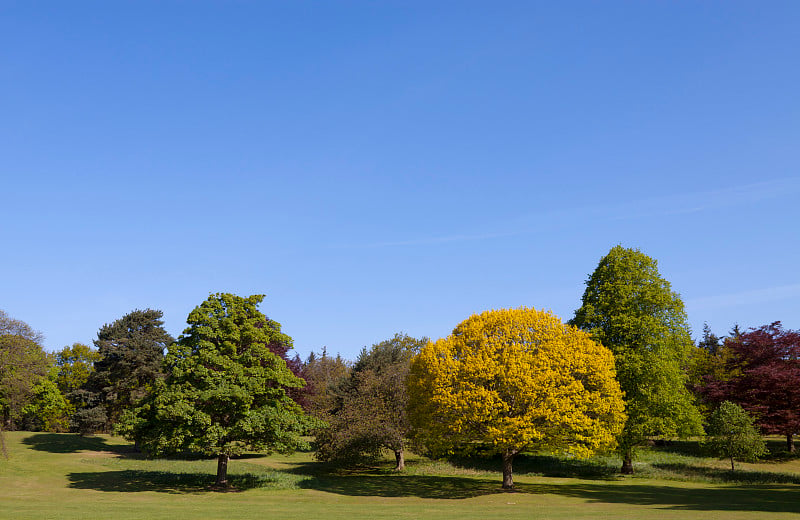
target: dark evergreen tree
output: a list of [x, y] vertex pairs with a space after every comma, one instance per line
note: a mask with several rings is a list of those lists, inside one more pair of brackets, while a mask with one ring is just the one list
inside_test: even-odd
[[82, 398], [89, 408], [76, 415], [79, 430], [85, 432], [91, 429], [87, 424], [81, 423], [82, 418], [90, 419], [96, 426], [105, 415], [105, 421], [100, 429], [109, 431], [125, 410], [134, 407], [136, 403], [150, 392], [154, 384], [165, 377], [163, 364], [165, 350], [174, 340], [163, 327], [162, 311], [148, 309], [133, 311], [112, 323], [104, 325], [99, 331], [94, 343], [101, 358], [94, 363], [94, 370], [89, 376], [85, 389], [91, 394]]

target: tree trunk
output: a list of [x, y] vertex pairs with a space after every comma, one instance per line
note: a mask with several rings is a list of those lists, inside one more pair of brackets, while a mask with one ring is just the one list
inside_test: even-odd
[[218, 455], [218, 461], [217, 474], [216, 478], [215, 487], [228, 487], [227, 472], [229, 458], [228, 454], [222, 453]]
[[627, 448], [623, 455], [623, 461], [622, 466], [620, 471], [622, 474], [629, 475], [634, 473], [632, 462], [632, 448]]
[[734, 462], [734, 457], [732, 456], [730, 457], [731, 467], [731, 471], [733, 472], [735, 471]]
[[502, 488], [509, 490], [514, 488], [512, 469], [513, 458], [517, 451], [507, 449], [503, 454], [503, 479]]
[[795, 445], [794, 440], [793, 433], [787, 433], [786, 436], [787, 448], [788, 452], [793, 453], [795, 452]]
[[404, 453], [403, 449], [399, 449], [394, 451], [396, 460], [396, 464], [395, 471], [401, 471], [405, 469]]

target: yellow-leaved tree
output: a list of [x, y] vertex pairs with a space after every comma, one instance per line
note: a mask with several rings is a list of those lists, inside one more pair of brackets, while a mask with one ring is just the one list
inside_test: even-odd
[[501, 454], [503, 461], [503, 488], [513, 488], [512, 465], [514, 456], [522, 451], [546, 450], [583, 458], [601, 450], [612, 449], [625, 422], [624, 403], [619, 385], [615, 378], [614, 357], [608, 349], [593, 341], [588, 334], [566, 324], [552, 313], [523, 307], [518, 309], [494, 310], [472, 316], [457, 326], [450, 336], [427, 344], [412, 361], [408, 382], [409, 400], [408, 410], [414, 438], [436, 455], [482, 452], [488, 454]]

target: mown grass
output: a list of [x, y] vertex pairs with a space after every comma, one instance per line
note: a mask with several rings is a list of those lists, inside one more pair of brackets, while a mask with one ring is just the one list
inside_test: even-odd
[[741, 464], [741, 470], [731, 473], [726, 462], [706, 457], [696, 442], [681, 441], [640, 450], [635, 477], [618, 476], [619, 459], [611, 455], [582, 461], [540, 454], [517, 457], [515, 464], [516, 491], [506, 493], [500, 488], [499, 459], [465, 458], [437, 461], [410, 455], [405, 473], [391, 471], [392, 461], [353, 469], [315, 462], [311, 453], [277, 456], [250, 455], [232, 460], [228, 471], [235, 492], [221, 493], [210, 489], [216, 468], [215, 460], [145, 459], [122, 439], [106, 436], [85, 437], [69, 434], [8, 432], [9, 460], [0, 461], [0, 518], [116, 518], [326, 518], [446, 518], [473, 519], [501, 516], [507, 518], [676, 518], [795, 518], [800, 508], [800, 458], [788, 455], [779, 440], [770, 440], [771, 456], [757, 464]]

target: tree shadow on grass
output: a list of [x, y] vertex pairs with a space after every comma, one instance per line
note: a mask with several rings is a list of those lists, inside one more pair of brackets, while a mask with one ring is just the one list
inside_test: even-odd
[[[696, 440], [671, 440], [649, 448], [654, 451], [700, 458], [713, 457], [707, 448], [700, 442]], [[768, 452], [759, 459], [764, 462], [783, 462], [800, 459], [800, 450], [793, 453], [789, 452], [787, 449], [785, 440], [773, 439], [764, 439]]]
[[652, 451], [667, 453], [685, 456], [702, 458], [708, 456], [708, 452], [698, 440], [669, 440], [647, 448]]
[[[780, 512], [800, 512], [800, 489], [791, 485], [695, 486], [637, 484], [635, 480], [623, 479], [618, 481], [590, 483], [578, 481], [560, 484], [517, 483], [513, 494], [548, 494], [566, 496], [599, 503], [613, 503], [654, 507], [669, 510]], [[300, 483], [300, 487], [349, 496], [409, 497], [436, 499], [463, 499], [508, 492], [501, 489], [499, 473], [496, 479], [475, 477], [406, 475], [374, 469], [349, 471], [311, 463], [298, 465], [293, 471], [308, 477]]]
[[[800, 487], [793, 485], [716, 485], [696, 486], [639, 484], [634, 480], [627, 479], [617, 482], [590, 482], [580, 481], [558, 484], [518, 482], [514, 494], [547, 494], [565, 496], [598, 503], [612, 503], [651, 507], [668, 510], [775, 512], [800, 512]], [[342, 470], [315, 463], [301, 463], [288, 472], [305, 478], [299, 482], [299, 487], [347, 496], [410, 497], [433, 499], [463, 499], [503, 493], [499, 479], [472, 477], [407, 475], [379, 470]], [[206, 473], [186, 473], [132, 470], [119, 471], [76, 473], [69, 474], [71, 488], [118, 492], [138, 492], [151, 491], [176, 494], [202, 493], [212, 491], [213, 475]], [[275, 486], [280, 487], [283, 477], [277, 472], [272, 474], [238, 474], [229, 476], [233, 490], [242, 491], [249, 489]]]
[[765, 443], [768, 450], [767, 454], [761, 457], [762, 460], [768, 462], [783, 462], [800, 459], [800, 450], [796, 450], [795, 452], [789, 452], [785, 440], [771, 439], [765, 439]]
[[[611, 480], [619, 478], [617, 468], [609, 466], [601, 461], [572, 459], [546, 455], [532, 455], [522, 454], [515, 457], [513, 463], [514, 475], [538, 475], [548, 477]], [[489, 457], [450, 457], [446, 460], [454, 466], [459, 468], [493, 472], [499, 475], [502, 473], [502, 460], [500, 455]]]
[[132, 445], [124, 444], [110, 444], [107, 439], [102, 437], [90, 436], [83, 436], [76, 434], [52, 433], [39, 433], [23, 438], [22, 443], [29, 446], [33, 449], [39, 451], [44, 451], [52, 453], [76, 453], [80, 451], [104, 451], [119, 454], [135, 454], [135, 449]]
[[531, 486], [534, 492], [568, 496], [599, 503], [614, 503], [657, 507], [666, 510], [732, 511], [773, 512], [800, 512], [800, 489], [792, 486], [724, 486], [688, 487], [664, 486], [628, 483], [618, 485], [588, 484], [538, 485]]
[[139, 492], [152, 491], [175, 494], [199, 493], [213, 491], [243, 491], [255, 488], [267, 487], [280, 481], [273, 475], [255, 474], [249, 473], [229, 475], [229, 489], [213, 489], [214, 475], [207, 473], [188, 473], [157, 471], [129, 470], [116, 471], [73, 473], [68, 474], [70, 482], [69, 487], [77, 489], [90, 489], [109, 492]]
[[302, 463], [287, 471], [307, 477], [299, 483], [299, 487], [343, 495], [354, 496], [411, 497], [442, 499], [462, 499], [503, 492], [500, 480], [449, 476], [410, 475], [371, 468], [348, 469], [320, 463]]
[[776, 472], [742, 470], [732, 471], [725, 469], [715, 468], [679, 463], [655, 463], [653, 467], [677, 474], [686, 479], [729, 483], [752, 484], [800, 484], [800, 476], [795, 474]]

